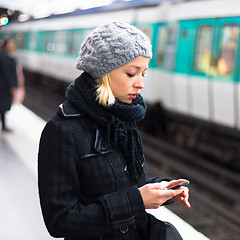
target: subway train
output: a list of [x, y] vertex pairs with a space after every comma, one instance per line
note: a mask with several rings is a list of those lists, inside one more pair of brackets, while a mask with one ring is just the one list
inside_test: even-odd
[[240, 172], [240, 36], [240, 2], [236, 0], [204, 0], [186, 1], [137, 0], [126, 2], [116, 2], [110, 5], [83, 10], [79, 10], [69, 13], [51, 16], [40, 19], [33, 19], [20, 23], [9, 24], [1, 29], [0, 36], [10, 36], [15, 38], [17, 47], [15, 54], [23, 64], [25, 70], [30, 72], [37, 73], [56, 79], [62, 82], [71, 82], [81, 73], [74, 67], [81, 43], [92, 29], [102, 24], [113, 21], [123, 21], [131, 23], [147, 34], [151, 40], [153, 51], [153, 56], [149, 64], [149, 68], [145, 78], [145, 87], [141, 92], [148, 104], [147, 123], [141, 126], [151, 133], [164, 138], [180, 147], [183, 147], [207, 157], [212, 161], [216, 161], [230, 168]]

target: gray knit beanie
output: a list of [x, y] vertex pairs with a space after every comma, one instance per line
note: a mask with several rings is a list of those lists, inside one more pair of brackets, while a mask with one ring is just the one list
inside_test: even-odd
[[76, 65], [76, 69], [82, 70], [88, 73], [95, 79], [105, 75], [112, 70], [121, 66], [131, 61], [139, 56], [152, 57], [151, 43], [148, 37], [141, 31], [132, 25], [122, 22], [112, 22], [112, 23], [101, 26], [95, 29], [89, 33], [86, 39], [83, 43], [80, 50]]

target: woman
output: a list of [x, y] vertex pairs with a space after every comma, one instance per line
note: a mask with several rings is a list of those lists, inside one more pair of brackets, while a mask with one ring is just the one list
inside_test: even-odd
[[2, 49], [0, 52], [0, 106], [0, 111], [2, 126], [2, 131], [6, 132], [10, 132], [11, 131], [6, 125], [5, 119], [5, 115], [6, 111], [10, 110], [12, 102], [14, 90], [16, 89], [17, 85], [17, 78], [16, 63], [14, 59], [11, 55], [11, 53], [15, 48], [15, 43], [13, 39], [9, 38], [2, 40], [2, 46], [1, 44]]
[[158, 177], [146, 181], [144, 171], [144, 158], [141, 139], [135, 123], [144, 117], [147, 107], [138, 91], [144, 87], [143, 78], [148, 67], [148, 63], [152, 55], [150, 42], [146, 35], [133, 26], [126, 23], [114, 22], [102, 26], [92, 31], [82, 45], [76, 67], [84, 72], [69, 87], [66, 94], [67, 101], [61, 105], [59, 110], [48, 122], [41, 136], [39, 152], [39, 187], [41, 206], [45, 222], [50, 234], [55, 237], [63, 237], [67, 240], [90, 239], [88, 240], [103, 239], [165, 239], [168, 229], [165, 224], [146, 213], [145, 209], [156, 208], [173, 200], [182, 202], [190, 207], [188, 200], [188, 190], [185, 186], [175, 190], [166, 189], [185, 180], [180, 179], [168, 182], [168, 179]]

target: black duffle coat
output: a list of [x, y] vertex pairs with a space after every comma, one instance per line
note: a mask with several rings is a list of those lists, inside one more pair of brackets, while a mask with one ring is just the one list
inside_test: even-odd
[[40, 201], [43, 215], [46, 226], [50, 234], [54, 237], [63, 237], [67, 240], [92, 240], [123, 239], [127, 240], [142, 239], [149, 239], [143, 237], [148, 235], [149, 228], [148, 223], [150, 215], [146, 213], [141, 195], [138, 188], [148, 182], [158, 182], [164, 179], [159, 177], [146, 181], [144, 176], [136, 181], [132, 179], [127, 170], [127, 162], [120, 149], [114, 147], [105, 143], [103, 134], [96, 124], [89, 118], [77, 110], [69, 101], [61, 105], [58, 111], [47, 123], [42, 133], [39, 150], [38, 172]]
[[4, 51], [2, 51], [4, 50], [0, 51], [0, 112], [4, 112], [11, 109], [10, 108], [12, 103], [12, 98], [11, 89], [15, 87], [17, 87], [17, 79], [16, 64], [15, 60], [11, 57]]

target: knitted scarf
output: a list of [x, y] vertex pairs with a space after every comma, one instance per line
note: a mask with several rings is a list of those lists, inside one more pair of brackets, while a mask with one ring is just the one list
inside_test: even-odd
[[96, 96], [95, 94], [97, 85], [95, 81], [88, 73], [84, 72], [68, 87], [66, 94], [67, 99], [80, 110], [94, 120], [103, 130], [106, 136], [106, 140], [108, 143], [113, 142], [114, 146], [121, 149], [127, 161], [127, 170], [134, 180], [144, 175], [144, 157], [141, 137], [136, 126], [136, 122], [144, 118], [146, 111], [146, 105], [140, 94], [133, 100], [131, 104], [123, 102], [116, 98], [116, 101], [113, 105], [104, 107], [96, 100]]

